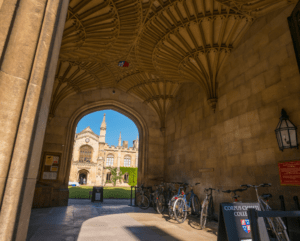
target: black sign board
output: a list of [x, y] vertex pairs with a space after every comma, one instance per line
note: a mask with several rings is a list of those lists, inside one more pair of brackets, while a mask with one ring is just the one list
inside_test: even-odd
[[92, 200], [90, 201], [95, 202], [103, 202], [103, 187], [97, 187], [95, 186], [93, 187]]
[[[259, 203], [247, 203], [238, 202], [234, 203], [221, 203], [220, 206], [219, 218], [218, 237], [217, 241], [252, 241], [250, 224], [247, 212], [248, 208], [253, 208], [260, 211]], [[265, 241], [269, 241], [269, 237], [267, 231], [263, 218], [258, 218], [258, 222], [261, 240]]]

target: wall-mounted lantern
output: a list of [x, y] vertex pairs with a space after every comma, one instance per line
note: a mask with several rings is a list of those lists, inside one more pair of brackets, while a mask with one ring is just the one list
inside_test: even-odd
[[293, 148], [298, 148], [297, 131], [297, 127], [290, 121], [288, 116], [284, 109], [282, 109], [281, 114], [280, 120], [275, 131], [279, 147], [279, 148], [282, 152], [284, 149]]

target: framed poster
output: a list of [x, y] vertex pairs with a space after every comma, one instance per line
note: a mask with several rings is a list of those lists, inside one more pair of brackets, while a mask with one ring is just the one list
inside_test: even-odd
[[59, 169], [60, 163], [61, 153], [44, 153], [43, 158], [41, 174], [41, 179], [44, 180], [53, 181], [57, 180], [58, 176]]
[[280, 180], [280, 184], [284, 186], [288, 186], [286, 185], [293, 186], [300, 186], [300, 161], [298, 160], [299, 161], [282, 162], [278, 163]]

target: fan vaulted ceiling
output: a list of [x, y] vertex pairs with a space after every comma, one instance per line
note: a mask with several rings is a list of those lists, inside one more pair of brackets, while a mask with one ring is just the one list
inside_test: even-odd
[[[160, 118], [163, 129], [168, 106], [182, 83], [187, 82], [194, 82], [199, 84], [205, 92], [208, 102], [212, 108], [216, 109], [217, 97], [216, 92], [219, 72], [227, 57], [255, 19], [273, 10], [286, 6], [295, 1], [281, 0], [71, 0], [66, 21], [53, 93], [50, 116], [54, 116], [56, 108], [63, 99], [75, 93], [91, 89], [111, 87], [131, 93], [147, 103], [155, 109]], [[129, 67], [118, 67], [118, 61], [125, 61], [129, 62]]]

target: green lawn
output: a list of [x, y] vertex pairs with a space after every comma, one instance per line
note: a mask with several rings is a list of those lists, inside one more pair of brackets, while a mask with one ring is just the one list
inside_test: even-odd
[[[105, 187], [103, 191], [103, 197], [106, 198], [125, 198], [130, 199], [131, 193], [131, 188], [129, 187]], [[89, 191], [92, 191], [93, 187], [92, 186], [88, 186], [74, 187], [69, 186], [69, 198], [89, 198]], [[133, 199], [134, 197], [134, 188], [133, 190]]]

